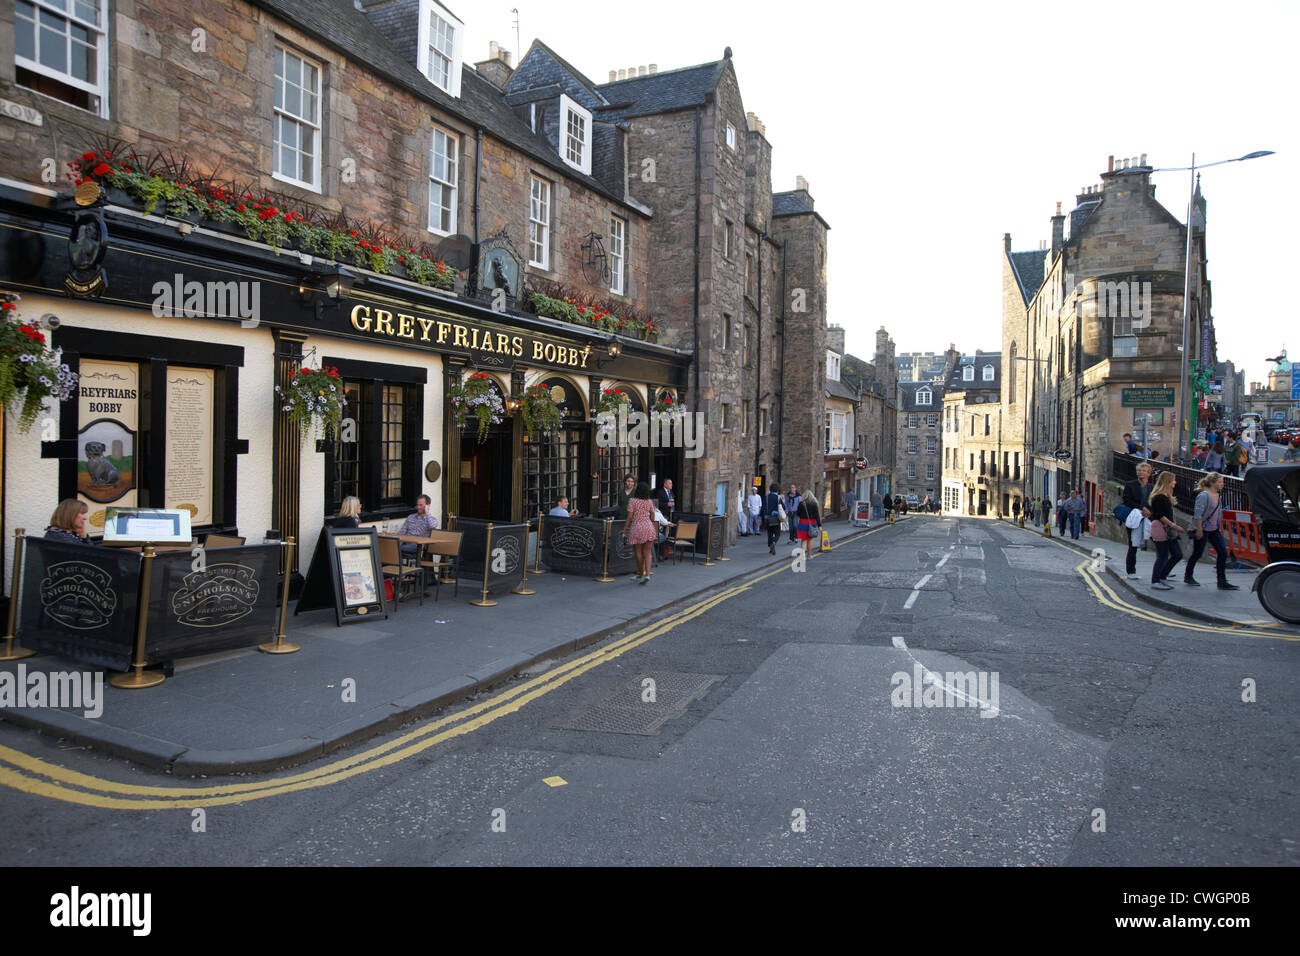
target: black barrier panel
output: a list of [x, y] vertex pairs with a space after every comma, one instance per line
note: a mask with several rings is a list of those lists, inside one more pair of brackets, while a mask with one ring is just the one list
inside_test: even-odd
[[610, 533], [607, 570], [609, 575], [619, 575], [637, 572], [636, 558], [634, 546], [623, 543], [623, 530], [627, 520], [616, 520], [610, 523]]
[[190, 551], [160, 552], [153, 559], [148, 609], [145, 660], [151, 664], [197, 654], [267, 642], [275, 637], [278, 621], [278, 575], [283, 558], [281, 544], [204, 549], [204, 570], [194, 570], [195, 557]]
[[125, 672], [132, 663], [138, 601], [140, 553], [109, 548], [86, 546], [29, 537], [25, 541], [19, 635], [22, 645], [39, 652], [53, 654], [94, 666]]
[[528, 536], [528, 524], [509, 524], [492, 522], [491, 552], [488, 556], [487, 521], [457, 516], [456, 530], [462, 532], [462, 536], [456, 574], [461, 584], [481, 594], [486, 563], [487, 573], [487, 589], [489, 594], [500, 593], [513, 589], [522, 579]]
[[544, 521], [544, 532], [541, 547], [541, 561], [548, 569], [596, 577], [601, 575], [604, 564], [605, 521], [582, 517], [570, 518], [546, 517]]
[[[696, 547], [697, 553], [704, 555], [706, 542], [708, 547], [708, 559], [712, 560], [721, 557], [723, 549], [723, 538], [726, 526], [727, 517], [698, 513], [675, 513], [674, 522], [697, 522]], [[712, 518], [712, 527], [710, 531], [710, 518]]]

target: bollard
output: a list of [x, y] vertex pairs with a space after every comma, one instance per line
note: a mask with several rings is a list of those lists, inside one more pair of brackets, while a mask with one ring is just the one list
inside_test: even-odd
[[603, 564], [602, 572], [599, 577], [594, 578], [595, 581], [602, 583], [609, 583], [616, 580], [608, 574], [608, 561], [609, 541], [611, 533], [612, 519], [607, 518], [603, 520], [605, 526]]
[[[510, 593], [521, 595], [531, 595], [537, 593], [533, 590], [527, 588], [527, 576], [528, 570], [525, 550], [524, 560], [522, 562], [522, 578], [520, 584]], [[539, 514], [539, 533], [540, 531], [540, 512]], [[538, 540], [540, 548], [540, 534]], [[527, 528], [525, 528], [525, 536], [527, 533]], [[525, 548], [526, 546], [526, 537], [525, 539]]]
[[165, 676], [157, 671], [145, 673], [144, 647], [146, 634], [151, 581], [151, 573], [155, 552], [153, 544], [145, 544], [140, 569], [141, 577], [133, 667], [133, 673], [129, 672], [118, 673], [109, 678], [110, 685], [126, 689], [139, 689], [154, 686], [165, 681]]
[[285, 623], [291, 572], [293, 566], [292, 559], [296, 539], [290, 535], [285, 541], [281, 542], [283, 555], [283, 580], [278, 632], [275, 641], [258, 645], [259, 651], [272, 654], [283, 654], [292, 653], [300, 650], [300, 645], [286, 641]]
[[712, 561], [710, 557], [711, 543], [712, 538], [711, 531], [714, 519], [714, 515], [709, 515], [706, 527], [706, 560], [702, 566], [715, 566], [717, 562]]
[[21, 584], [21, 573], [25, 547], [24, 528], [16, 528], [15, 534], [14, 563], [11, 586], [7, 633], [5, 637], [4, 651], [0, 655], [0, 661], [9, 661], [23, 659], [35, 655], [36, 651], [15, 644], [16, 636], [17, 613]]
[[548, 570], [540, 568], [540, 552], [543, 535], [543, 530], [544, 514], [540, 507], [538, 513], [538, 522], [537, 541], [535, 549], [535, 559], [533, 572], [535, 575], [548, 574]]
[[472, 599], [469, 603], [477, 606], [486, 607], [496, 606], [497, 602], [488, 599], [488, 578], [491, 562], [491, 543], [493, 524], [489, 523], [486, 530], [487, 537], [485, 545], [482, 593], [481, 598]]

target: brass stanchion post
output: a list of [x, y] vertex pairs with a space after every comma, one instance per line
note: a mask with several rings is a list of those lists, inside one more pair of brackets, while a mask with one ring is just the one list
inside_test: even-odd
[[296, 539], [290, 535], [286, 541], [282, 542], [283, 564], [284, 574], [278, 632], [275, 641], [262, 644], [257, 647], [263, 653], [284, 654], [300, 651], [300, 645], [286, 641], [285, 622], [291, 571], [293, 566], [292, 559]]
[[[520, 584], [510, 593], [522, 595], [531, 595], [537, 593], [533, 590], [527, 588], [527, 576], [528, 570], [527, 566], [526, 545], [526, 537], [525, 540], [525, 552], [523, 557], [522, 568], [523, 575]], [[527, 527], [525, 524], [525, 535], [527, 535]], [[539, 529], [540, 527], [540, 517], [539, 519]]]
[[35, 655], [36, 651], [15, 644], [16, 638], [17, 611], [20, 593], [22, 564], [25, 550], [25, 529], [18, 527], [15, 531], [14, 563], [11, 581], [10, 601], [8, 615], [8, 623], [3, 654], [0, 654], [0, 661], [7, 661], [23, 659]]
[[721, 537], [720, 556], [718, 560], [719, 562], [732, 560], [725, 556], [726, 529], [725, 524], [726, 520], [725, 511], [723, 517], [724, 524]]
[[549, 571], [540, 568], [540, 553], [542, 538], [544, 531], [543, 527], [544, 517], [543, 511], [539, 507], [538, 516], [538, 524], [537, 541], [535, 551], [535, 560], [533, 572], [536, 575], [549, 573]]
[[137, 616], [136, 639], [134, 651], [133, 672], [118, 673], [109, 678], [109, 683], [113, 686], [126, 689], [137, 689], [155, 686], [165, 681], [165, 676], [160, 672], [145, 673], [144, 648], [147, 628], [152, 568], [155, 552], [153, 545], [147, 543], [143, 548], [140, 570], [141, 578]]
[[711, 531], [714, 519], [714, 515], [709, 515], [706, 527], [706, 560], [702, 566], [715, 566], [717, 562], [712, 561], [710, 556], [712, 538]]
[[616, 579], [608, 575], [608, 559], [609, 543], [612, 524], [612, 519], [607, 518], [603, 520], [605, 527], [603, 565], [601, 575], [593, 580], [602, 583], [607, 583], [612, 582]]
[[491, 562], [491, 545], [492, 533], [494, 525], [489, 523], [486, 530], [487, 537], [485, 547], [482, 592], [481, 599], [471, 599], [470, 603], [477, 606], [486, 607], [496, 606], [497, 602], [488, 599], [488, 579]]

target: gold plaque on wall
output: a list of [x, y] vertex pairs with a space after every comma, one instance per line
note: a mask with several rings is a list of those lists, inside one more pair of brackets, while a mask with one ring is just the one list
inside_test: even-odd
[[426, 465], [424, 474], [427, 481], [433, 483], [439, 480], [441, 473], [441, 468], [438, 462], [434, 461], [430, 461]]

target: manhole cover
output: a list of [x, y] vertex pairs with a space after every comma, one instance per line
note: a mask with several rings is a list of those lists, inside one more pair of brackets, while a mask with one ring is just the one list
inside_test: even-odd
[[[682, 715], [692, 701], [705, 696], [712, 685], [724, 679], [724, 675], [660, 672], [641, 675], [620, 685], [600, 702], [590, 708], [565, 716], [553, 725], [556, 729], [639, 735], [657, 735], [662, 726], [669, 720]], [[653, 680], [653, 700], [648, 700], [649, 685], [644, 682], [648, 679]]]

